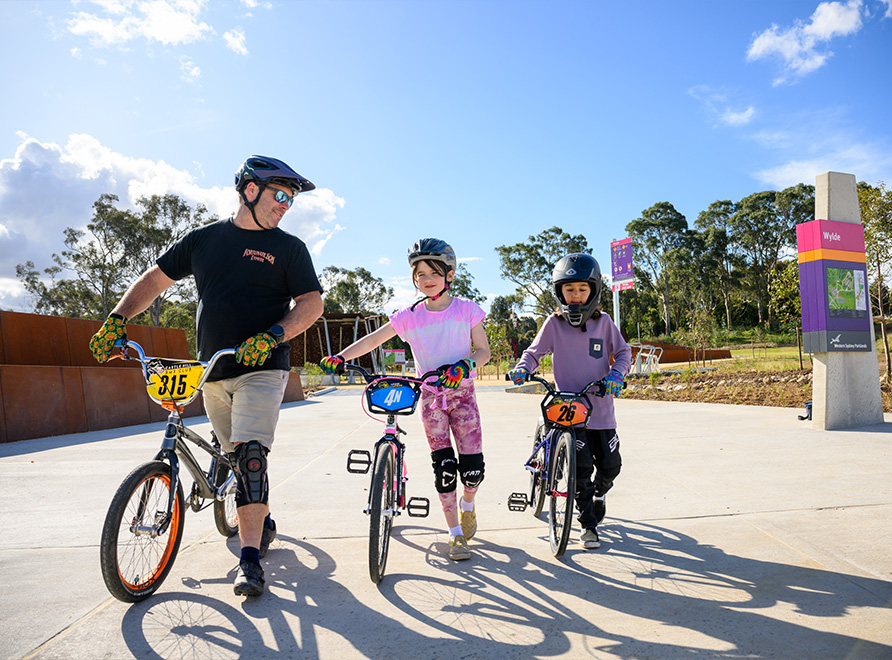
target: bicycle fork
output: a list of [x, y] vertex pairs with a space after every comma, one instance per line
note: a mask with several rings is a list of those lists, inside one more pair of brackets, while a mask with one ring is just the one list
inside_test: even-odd
[[[404, 459], [405, 446], [394, 434], [388, 433], [375, 444], [375, 454], [376, 458], [382, 446], [386, 444], [392, 445], [396, 460], [396, 468], [394, 472], [395, 488], [397, 495], [396, 508], [387, 512], [387, 515], [397, 516], [401, 513], [400, 509], [405, 509], [410, 517], [425, 517], [429, 515], [430, 506], [429, 499], [422, 497], [413, 497], [406, 500], [407, 467]], [[364, 449], [355, 449], [348, 452], [347, 471], [351, 473], [362, 474], [367, 474], [373, 464], [371, 453]], [[372, 494], [370, 489], [369, 499], [364, 513], [369, 514]], [[401, 432], [397, 428], [395, 432]]]

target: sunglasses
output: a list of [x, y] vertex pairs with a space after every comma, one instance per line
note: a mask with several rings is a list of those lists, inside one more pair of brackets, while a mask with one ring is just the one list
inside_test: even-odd
[[282, 204], [286, 204], [290, 208], [293, 203], [295, 195], [288, 195], [285, 191], [278, 189], [274, 189], [270, 188], [271, 191], [274, 192], [274, 198], [276, 202]]

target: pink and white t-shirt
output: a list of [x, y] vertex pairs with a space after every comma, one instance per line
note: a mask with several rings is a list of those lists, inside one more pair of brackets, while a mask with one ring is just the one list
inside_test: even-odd
[[[486, 315], [480, 306], [469, 300], [454, 298], [445, 310], [435, 312], [429, 311], [423, 303], [418, 305], [412, 312], [409, 307], [399, 311], [390, 317], [391, 324], [399, 337], [410, 344], [418, 375], [445, 365], [450, 365], [460, 360], [470, 358], [472, 354], [471, 329], [483, 321]], [[472, 372], [472, 377], [477, 374]]]

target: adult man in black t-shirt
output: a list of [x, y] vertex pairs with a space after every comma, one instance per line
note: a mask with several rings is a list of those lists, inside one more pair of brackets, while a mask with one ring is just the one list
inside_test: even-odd
[[206, 411], [224, 450], [234, 453], [238, 478], [237, 498], [241, 555], [234, 586], [235, 595], [259, 596], [263, 592], [264, 580], [260, 561], [277, 533], [268, 508], [267, 455], [271, 447], [289, 371], [289, 345], [284, 342], [308, 329], [322, 313], [321, 289], [307, 248], [301, 240], [277, 227], [298, 193], [312, 190], [316, 186], [281, 161], [268, 157], [250, 156], [235, 175], [240, 206], [234, 218], [195, 228], [169, 249], [128, 290], [90, 344], [97, 361], [105, 362], [116, 338], [125, 336], [126, 321], [148, 308], [154, 299], [178, 280], [193, 274], [199, 296], [196, 324], [199, 360], [208, 360], [218, 349], [238, 347], [235, 355], [219, 360], [203, 390]]

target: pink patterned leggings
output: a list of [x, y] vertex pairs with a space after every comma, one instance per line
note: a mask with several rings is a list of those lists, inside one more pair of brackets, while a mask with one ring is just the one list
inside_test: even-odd
[[[434, 391], [423, 387], [421, 398], [421, 419], [431, 452], [451, 446], [450, 429], [455, 440], [455, 448], [458, 455], [482, 453], [482, 435], [479, 410], [477, 405], [473, 380], [468, 379], [462, 382], [457, 389]], [[456, 491], [446, 493], [438, 493], [444, 513], [455, 510], [457, 505]], [[464, 493], [473, 497], [478, 488], [464, 487]]]

